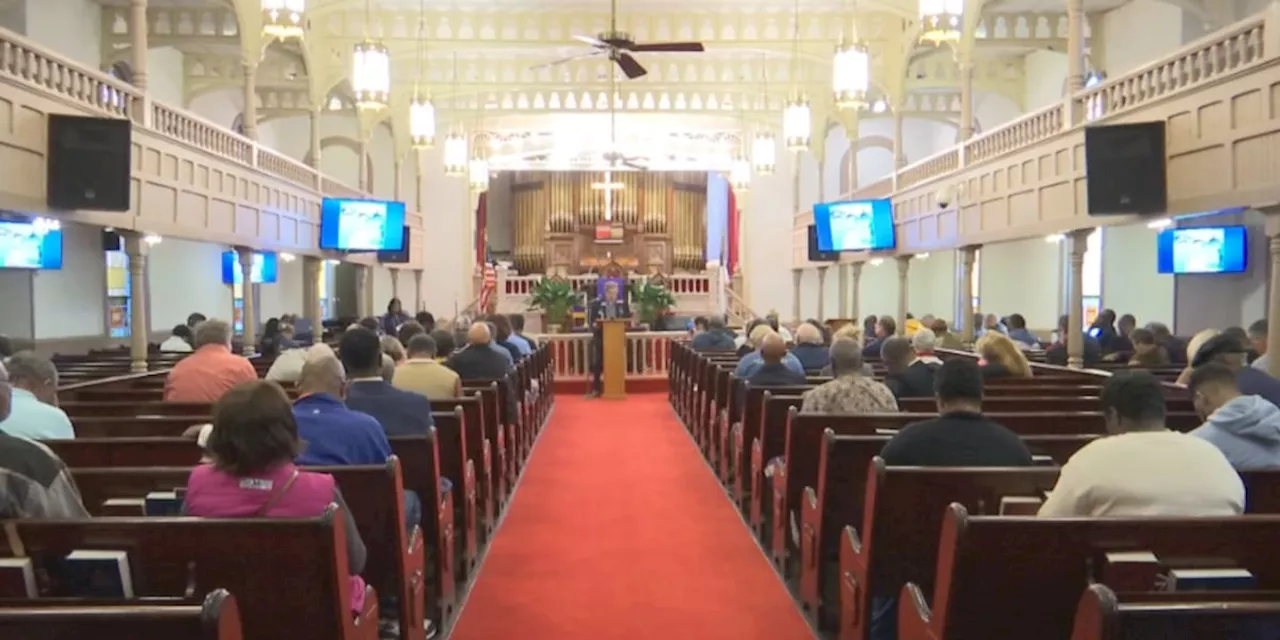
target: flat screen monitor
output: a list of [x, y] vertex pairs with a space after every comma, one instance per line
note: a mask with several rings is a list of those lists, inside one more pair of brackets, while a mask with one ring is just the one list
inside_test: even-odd
[[[253, 284], [269, 284], [277, 282], [278, 274], [278, 255], [274, 253], [266, 253], [254, 252], [253, 257], [253, 264], [251, 270], [251, 280]], [[236, 251], [227, 251], [222, 254], [222, 284], [242, 284], [242, 272]]]
[[1158, 272], [1164, 274], [1210, 274], [1241, 273], [1247, 270], [1247, 232], [1245, 226], [1218, 226], [1165, 229], [1157, 236]]
[[8, 268], [42, 270], [57, 270], [62, 268], [63, 252], [61, 227], [59, 221], [46, 219], [37, 219], [28, 221], [0, 221], [0, 268]]
[[380, 251], [377, 256], [379, 263], [386, 263], [401, 264], [410, 262], [410, 231], [407, 226], [403, 228], [403, 240], [401, 249], [392, 251]]
[[352, 199], [326, 198], [322, 201], [321, 218], [320, 249], [340, 251], [399, 251], [403, 249], [405, 216], [405, 206], [404, 202]]
[[819, 251], [870, 251], [889, 250], [895, 248], [895, 234], [891, 201], [886, 199], [824, 203], [814, 205], [814, 220], [817, 230]]
[[839, 253], [830, 251], [824, 252], [819, 250], [818, 245], [818, 237], [816, 225], [809, 225], [807, 229], [808, 255], [809, 262], [834, 262], [840, 259]]

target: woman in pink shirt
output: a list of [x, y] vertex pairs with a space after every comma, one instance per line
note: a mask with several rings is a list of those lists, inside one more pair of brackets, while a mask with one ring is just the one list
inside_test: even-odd
[[188, 480], [184, 508], [187, 515], [202, 517], [314, 517], [322, 515], [330, 504], [335, 503], [340, 507], [347, 545], [352, 611], [363, 611], [365, 584], [358, 574], [364, 569], [367, 551], [332, 476], [299, 470], [292, 462], [301, 448], [291, 403], [283, 389], [273, 382], [253, 381], [236, 386], [221, 397], [213, 406], [213, 426], [207, 441], [207, 448], [214, 461], [194, 468]]

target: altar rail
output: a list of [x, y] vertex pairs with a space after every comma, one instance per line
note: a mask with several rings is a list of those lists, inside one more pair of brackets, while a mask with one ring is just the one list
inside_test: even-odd
[[[627, 349], [626, 378], [631, 380], [667, 379], [672, 342], [687, 339], [689, 334], [683, 331], [667, 332], [627, 332]], [[548, 344], [551, 354], [553, 371], [557, 380], [584, 380], [590, 378], [590, 334], [584, 333], [567, 334], [549, 334], [533, 335], [537, 339]]]
[[[710, 269], [704, 274], [684, 274], [664, 275], [665, 286], [675, 295], [677, 305], [673, 311], [681, 315], [702, 315], [716, 313], [723, 313], [722, 292], [724, 288], [719, 269]], [[513, 275], [504, 270], [499, 270], [497, 275], [498, 313], [522, 313], [528, 310], [533, 289], [544, 276], [540, 275]], [[589, 297], [595, 297], [598, 276], [594, 274], [584, 275], [562, 276], [573, 288]], [[645, 281], [646, 275], [632, 275], [627, 278], [630, 283]]]

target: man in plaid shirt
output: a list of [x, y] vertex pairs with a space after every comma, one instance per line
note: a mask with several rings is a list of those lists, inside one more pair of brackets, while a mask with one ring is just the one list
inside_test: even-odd
[[[49, 449], [38, 442], [0, 432], [0, 520], [13, 519], [72, 519], [89, 517], [82, 503], [81, 497], [65, 464]], [[7, 371], [0, 364], [0, 421], [9, 416], [12, 390], [9, 384]]]

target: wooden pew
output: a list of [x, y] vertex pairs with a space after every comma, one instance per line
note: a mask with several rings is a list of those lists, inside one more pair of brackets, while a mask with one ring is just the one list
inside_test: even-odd
[[150, 401], [139, 402], [70, 400], [60, 402], [59, 406], [73, 421], [84, 418], [98, 418], [152, 416], [192, 416], [203, 417], [212, 415], [212, 407], [211, 403]]
[[455, 491], [445, 491], [442, 484], [441, 448], [438, 427], [431, 427], [424, 436], [393, 436], [389, 438], [393, 453], [402, 463], [403, 488], [418, 494], [422, 507], [422, 526], [426, 543], [435, 547], [428, 560], [434, 560], [434, 572], [427, 571], [433, 582], [431, 592], [438, 594], [436, 601], [440, 609], [429, 617], [442, 621], [454, 614], [456, 603], [456, 563], [457, 548], [455, 528], [455, 494], [460, 481], [454, 480]]
[[472, 395], [459, 398], [431, 400], [433, 413], [462, 411], [462, 422], [465, 432], [463, 440], [465, 459], [472, 462], [475, 475], [475, 485], [479, 534], [486, 537], [495, 524], [495, 488], [492, 476], [492, 449], [485, 433], [485, 420], [489, 418], [485, 413], [481, 397]]
[[73, 417], [72, 423], [77, 438], [146, 437], [164, 437], [181, 436], [189, 427], [209, 423], [213, 420], [211, 415], [197, 416], [132, 416], [110, 417]]
[[[366, 567], [363, 575], [380, 593], [398, 593], [400, 629], [407, 630], [406, 639], [423, 640], [424, 603], [428, 600], [425, 590], [425, 563], [423, 533], [416, 523], [411, 533], [405, 531], [404, 488], [399, 459], [393, 456], [384, 465], [318, 466], [305, 469], [328, 474], [335, 478], [367, 549]], [[116, 498], [143, 498], [152, 491], [166, 491], [185, 486], [191, 471], [191, 467], [158, 467], [71, 468], [86, 508], [95, 516], [102, 516], [104, 502]]]
[[1166, 592], [1117, 593], [1104, 584], [1093, 584], [1087, 588], [1078, 602], [1070, 640], [1188, 640], [1208, 638], [1249, 640], [1280, 636], [1280, 593], [1260, 591]]
[[1093, 576], [1091, 569], [1102, 552], [1145, 551], [1156, 554], [1164, 566], [1205, 566], [1206, 559], [1212, 559], [1211, 567], [1228, 565], [1250, 570], [1260, 590], [1280, 589], [1280, 554], [1273, 553], [1275, 541], [1280, 534], [1280, 516], [1254, 515], [1220, 518], [1073, 518], [1069, 519], [997, 516], [970, 516], [962, 505], [949, 506], [941, 532], [932, 600], [914, 582], [904, 585], [899, 595], [898, 630], [901, 640], [1003, 637], [1057, 639], [1069, 638], [1079, 596]]
[[478, 561], [477, 502], [476, 475], [474, 461], [467, 457], [465, 418], [460, 407], [451, 412], [432, 412], [439, 450], [440, 477], [449, 479], [453, 486], [455, 517], [454, 521], [456, 533], [461, 539], [457, 578], [461, 581], [467, 580]]
[[[1006, 497], [1039, 497], [1056, 485], [1060, 467], [997, 468], [925, 467], [888, 467], [878, 455], [862, 467], [866, 478], [864, 508], [852, 507], [864, 513], [859, 527], [845, 525], [839, 546], [839, 639], [844, 640], [865, 640], [868, 636], [873, 598], [894, 598], [904, 583], [915, 582], [927, 591], [932, 587], [932, 571], [937, 561], [937, 536], [949, 503], [960, 503], [976, 514], [1000, 515], [1001, 500]], [[853, 514], [847, 513], [830, 515], [833, 525], [850, 520]], [[802, 560], [810, 567], [826, 558], [806, 558]], [[828, 435], [826, 446], [830, 449], [836, 438]], [[809, 553], [820, 554], [818, 544], [809, 548]], [[856, 474], [858, 469], [847, 469], [843, 475]], [[836, 527], [829, 526], [824, 533], [831, 535]], [[824, 489], [830, 496], [831, 486]]]
[[[747, 485], [745, 511], [750, 525], [758, 537], [763, 540], [768, 527], [772, 526], [771, 498], [772, 488], [765, 476], [766, 466], [771, 459], [782, 456], [785, 450], [787, 418], [792, 410], [798, 410], [802, 402], [802, 395], [775, 395], [770, 391], [766, 391], [763, 401], [764, 405], [759, 436], [750, 442], [749, 465], [744, 472], [735, 477], [736, 494], [742, 492], [741, 485]], [[741, 441], [735, 436], [734, 446], [737, 453], [743, 445]]]
[[[1098, 411], [1102, 407], [1099, 398], [1094, 396], [998, 396], [986, 395], [983, 401], [983, 409], [985, 413], [1045, 412], [1065, 412]], [[910, 398], [899, 400], [899, 408], [905, 412], [933, 412], [937, 410], [936, 400], [932, 398]], [[1194, 412], [1190, 396], [1166, 397], [1166, 407], [1169, 412], [1180, 413], [1190, 413]]]
[[106, 518], [64, 521], [17, 520], [4, 530], [2, 552], [24, 548], [30, 556], [61, 556], [75, 549], [127, 550], [135, 594], [144, 597], [201, 597], [218, 587], [237, 594], [246, 638], [305, 638], [317, 640], [375, 640], [378, 636], [378, 609], [376, 591], [367, 586], [364, 608], [357, 616], [350, 611], [351, 585], [341, 511], [333, 504], [323, 516], [315, 518], [202, 519], [188, 518]]
[[180, 437], [145, 437], [141, 438], [112, 437], [108, 438], [79, 438], [72, 440], [46, 440], [41, 442], [61, 458], [68, 467], [136, 467], [159, 466], [189, 466], [197, 464], [201, 456], [201, 451], [193, 439]]
[[240, 640], [244, 638], [239, 609], [234, 597], [224, 589], [215, 589], [206, 596], [202, 604], [181, 599], [166, 599], [158, 598], [101, 602], [63, 599], [0, 600], [0, 637], [34, 640], [53, 640], [83, 638], [98, 640], [136, 640], [143, 638], [174, 640]]

